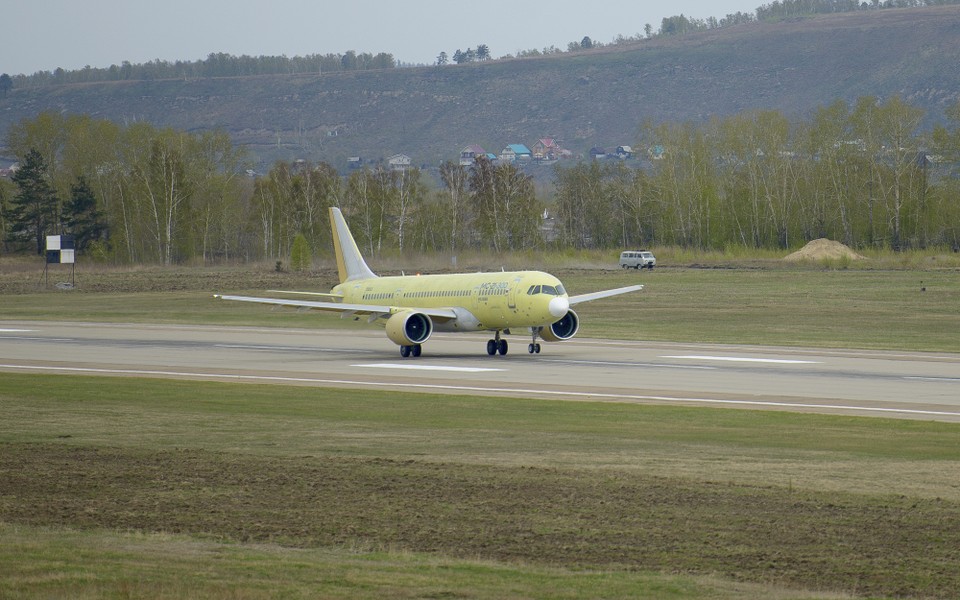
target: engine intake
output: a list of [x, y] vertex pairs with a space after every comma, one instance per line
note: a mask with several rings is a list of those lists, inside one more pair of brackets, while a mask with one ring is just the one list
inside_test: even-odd
[[421, 344], [427, 340], [432, 333], [433, 327], [432, 321], [428, 315], [411, 311], [405, 311], [391, 315], [386, 324], [386, 332], [389, 339], [400, 346], [409, 346]]
[[550, 342], [568, 340], [575, 336], [579, 329], [579, 319], [577, 314], [572, 310], [568, 310], [568, 312], [559, 320], [547, 327], [542, 328], [540, 335], [543, 340]]

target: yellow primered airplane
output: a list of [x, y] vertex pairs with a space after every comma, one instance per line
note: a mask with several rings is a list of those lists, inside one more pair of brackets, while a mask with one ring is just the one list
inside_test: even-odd
[[495, 336], [486, 345], [488, 355], [507, 355], [508, 343], [500, 336], [512, 329], [527, 328], [531, 336], [528, 353], [540, 353], [538, 340], [561, 341], [573, 338], [579, 328], [579, 317], [570, 307], [580, 303], [640, 290], [644, 287], [636, 285], [570, 297], [558, 278], [544, 272], [527, 271], [380, 277], [373, 273], [365, 262], [339, 209], [332, 206], [329, 210], [340, 283], [328, 293], [302, 292], [274, 292], [279, 294], [324, 297], [325, 301], [223, 295], [215, 296], [220, 299], [339, 312], [343, 318], [366, 316], [370, 322], [379, 321], [385, 326], [387, 337], [399, 346], [402, 357], [421, 356], [422, 346], [435, 331], [452, 332], [493, 331]]

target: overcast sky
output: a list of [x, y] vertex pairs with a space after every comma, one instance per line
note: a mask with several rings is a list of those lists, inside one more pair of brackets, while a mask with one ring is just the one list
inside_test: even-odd
[[432, 64], [442, 50], [449, 54], [485, 43], [494, 58], [524, 50], [553, 46], [565, 50], [568, 43], [585, 37], [607, 43], [620, 34], [628, 37], [642, 32], [648, 22], [656, 32], [663, 18], [680, 14], [698, 18], [754, 11], [764, 0], [678, 0], [655, 2], [636, 0], [374, 0], [152, 0], [23, 0], [4, 3], [0, 33], [0, 73], [27, 74], [45, 70], [106, 67], [126, 60], [138, 64], [159, 58], [167, 61], [203, 59], [213, 51], [237, 55], [296, 55], [340, 53], [350, 50], [373, 53], [390, 52], [400, 62]]

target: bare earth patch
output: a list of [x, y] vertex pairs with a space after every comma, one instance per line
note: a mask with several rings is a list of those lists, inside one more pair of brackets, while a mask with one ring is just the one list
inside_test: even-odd
[[785, 257], [784, 261], [799, 261], [808, 260], [812, 261], [846, 259], [855, 260], [865, 260], [866, 258], [842, 243], [824, 238], [820, 238], [809, 242], [801, 249]]
[[732, 579], [873, 595], [948, 598], [960, 587], [960, 505], [946, 500], [800, 491], [790, 489], [623, 473], [529, 467], [510, 468], [322, 455], [287, 458], [269, 458], [195, 450], [156, 451], [133, 448], [85, 448], [54, 444], [4, 444], [0, 450], [0, 519], [6, 523], [192, 534], [239, 542], [273, 543], [293, 547], [369, 547], [576, 568], [632, 569], [718, 575]]

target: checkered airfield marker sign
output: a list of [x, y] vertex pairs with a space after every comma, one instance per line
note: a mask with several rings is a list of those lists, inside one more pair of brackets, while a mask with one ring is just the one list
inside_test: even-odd
[[49, 265], [54, 264], [67, 264], [71, 265], [72, 273], [70, 288], [75, 284], [75, 238], [71, 235], [54, 235], [52, 236], [46, 236], [46, 262], [44, 272], [44, 280], [48, 283], [48, 273]]
[[75, 264], [75, 241], [73, 236], [69, 235], [57, 235], [53, 236], [46, 236], [46, 264]]

